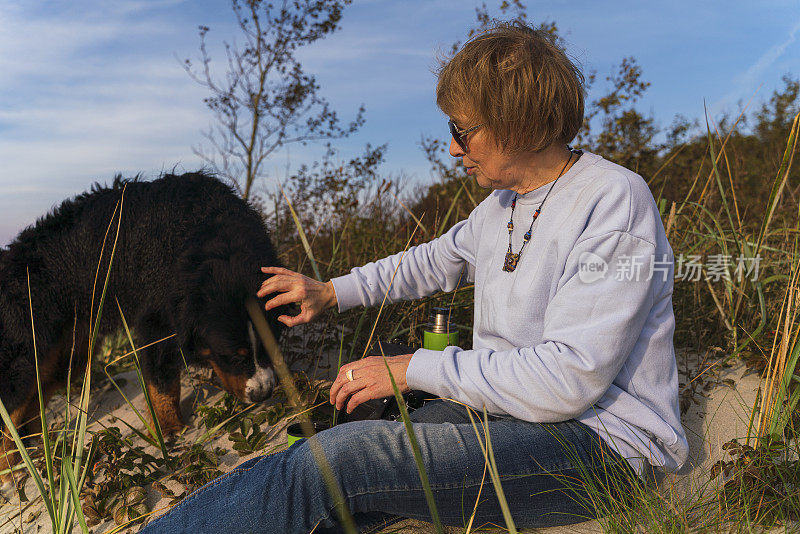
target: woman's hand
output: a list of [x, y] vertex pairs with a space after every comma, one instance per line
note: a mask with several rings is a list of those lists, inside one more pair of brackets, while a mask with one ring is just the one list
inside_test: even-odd
[[[346, 411], [349, 415], [358, 405], [368, 400], [392, 396], [394, 393], [386, 366], [388, 365], [397, 386], [401, 393], [411, 391], [406, 382], [406, 372], [413, 354], [392, 357], [385, 357], [386, 365], [383, 356], [371, 356], [342, 366], [330, 390], [330, 402], [335, 405], [337, 409], [342, 410], [347, 400]], [[352, 382], [347, 375], [351, 371]]]
[[337, 303], [335, 292], [331, 282], [323, 283], [300, 274], [281, 267], [261, 267], [262, 273], [274, 275], [262, 282], [261, 287], [257, 293], [258, 297], [262, 298], [273, 293], [279, 294], [266, 302], [264, 309], [268, 311], [279, 306], [298, 302], [302, 311], [297, 316], [281, 315], [277, 319], [289, 327], [310, 322], [324, 311]]

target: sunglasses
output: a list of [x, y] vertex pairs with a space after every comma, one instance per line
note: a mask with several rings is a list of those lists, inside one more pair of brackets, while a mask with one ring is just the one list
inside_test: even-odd
[[455, 123], [449, 119], [448, 124], [451, 136], [463, 151], [467, 152], [466, 141], [466, 135], [481, 127], [483, 125], [481, 124], [462, 130], [459, 130]]

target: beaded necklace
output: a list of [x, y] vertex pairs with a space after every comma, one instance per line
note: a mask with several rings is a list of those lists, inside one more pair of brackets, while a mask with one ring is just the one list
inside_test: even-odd
[[507, 224], [509, 235], [509, 246], [505, 258], [502, 270], [506, 272], [513, 272], [516, 268], [520, 257], [525, 247], [531, 238], [533, 225], [538, 217], [547, 198], [558, 180], [563, 174], [566, 168], [569, 164], [574, 154], [580, 157], [582, 151], [578, 150], [574, 150], [568, 147], [570, 151], [570, 156], [559, 174], [547, 192], [544, 198], [534, 213], [529, 229], [524, 235], [523, 243], [518, 253], [512, 253], [513, 216], [518, 195], [516, 192], [511, 204], [511, 216]]

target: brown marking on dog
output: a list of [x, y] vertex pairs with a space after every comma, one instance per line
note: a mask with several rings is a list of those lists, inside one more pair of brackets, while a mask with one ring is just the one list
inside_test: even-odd
[[[82, 336], [77, 334], [73, 337], [73, 327], [69, 327], [62, 335], [58, 342], [47, 351], [38, 359], [39, 379], [41, 386], [43, 400], [45, 407], [55, 391], [63, 385], [57, 376], [60, 368], [68, 366], [70, 353], [74, 350], [73, 355], [73, 367], [78, 362], [85, 362], [86, 358], [80, 353], [88, 350], [88, 340], [84, 340]], [[9, 414], [14, 427], [22, 439], [34, 434], [39, 434], [40, 425], [39, 401], [38, 388], [33, 388], [23, 402]], [[0, 450], [0, 472], [8, 469], [20, 463], [22, 459], [8, 429], [2, 428], [2, 450]], [[4, 486], [11, 482], [13, 478], [11, 472], [0, 476], [0, 486]], [[36, 427], [36, 431], [31, 430]]]
[[219, 377], [225, 389], [236, 396], [240, 400], [248, 403], [246, 395], [246, 385], [249, 377], [244, 375], [235, 375], [227, 373], [221, 370], [217, 363], [213, 361], [209, 361], [209, 363], [218, 377]]
[[176, 433], [184, 428], [180, 410], [180, 390], [181, 392], [180, 380], [176, 380], [174, 383], [169, 385], [166, 391], [160, 391], [154, 384], [147, 383], [147, 389], [149, 397], [163, 434], [167, 435]]
[[[0, 449], [0, 471], [4, 471], [13, 467], [18, 464], [21, 460], [16, 444], [7, 428], [2, 428], [2, 449]], [[14, 427], [19, 431], [25, 418], [27, 410], [27, 402], [26, 405], [20, 406], [9, 414]], [[0, 475], [0, 487], [4, 487], [16, 480], [16, 477], [11, 473]]]

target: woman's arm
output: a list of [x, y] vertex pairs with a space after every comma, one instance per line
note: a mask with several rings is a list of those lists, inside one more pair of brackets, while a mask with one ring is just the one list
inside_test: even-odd
[[339, 312], [361, 305], [366, 307], [379, 305], [386, 299], [388, 303], [419, 298], [439, 292], [453, 291], [458, 283], [465, 263], [474, 264], [475, 252], [475, 240], [473, 236], [474, 212], [469, 219], [461, 221], [440, 237], [407, 250], [351, 270], [349, 274], [332, 280], [337, 296]]
[[[450, 346], [442, 352], [420, 349], [414, 355], [407, 372], [407, 382], [410, 387], [454, 399], [495, 414], [508, 414], [520, 419], [537, 422], [562, 421], [580, 416], [606, 393], [634, 348], [644, 328], [673, 328], [670, 294], [656, 289], [665, 285], [663, 276], [657, 272], [647, 281], [655, 250], [653, 244], [625, 232], [615, 231], [579, 242], [570, 254], [562, 280], [545, 313], [541, 344], [504, 350], [463, 350]], [[579, 274], [580, 265], [588, 252], [606, 260], [609, 268], [605, 277], [593, 281]], [[619, 279], [615, 266], [626, 258], [636, 258], [641, 266], [639, 280]], [[661, 302], [654, 302], [655, 294], [664, 294]]]
[[458, 283], [465, 263], [474, 264], [476, 241], [472, 231], [481, 212], [482, 203], [466, 220], [460, 222], [439, 238], [361, 267], [353, 268], [349, 274], [324, 283], [284, 268], [276, 267], [263, 267], [262, 272], [273, 275], [264, 281], [257, 295], [262, 298], [273, 293], [279, 293], [265, 304], [266, 310], [295, 302], [300, 304], [301, 312], [295, 316], [282, 315], [278, 319], [289, 327], [309, 322], [327, 309], [338, 304], [339, 312], [359, 305], [370, 306], [381, 304], [386, 296], [388, 302], [418, 298], [442, 291], [452, 291]]

